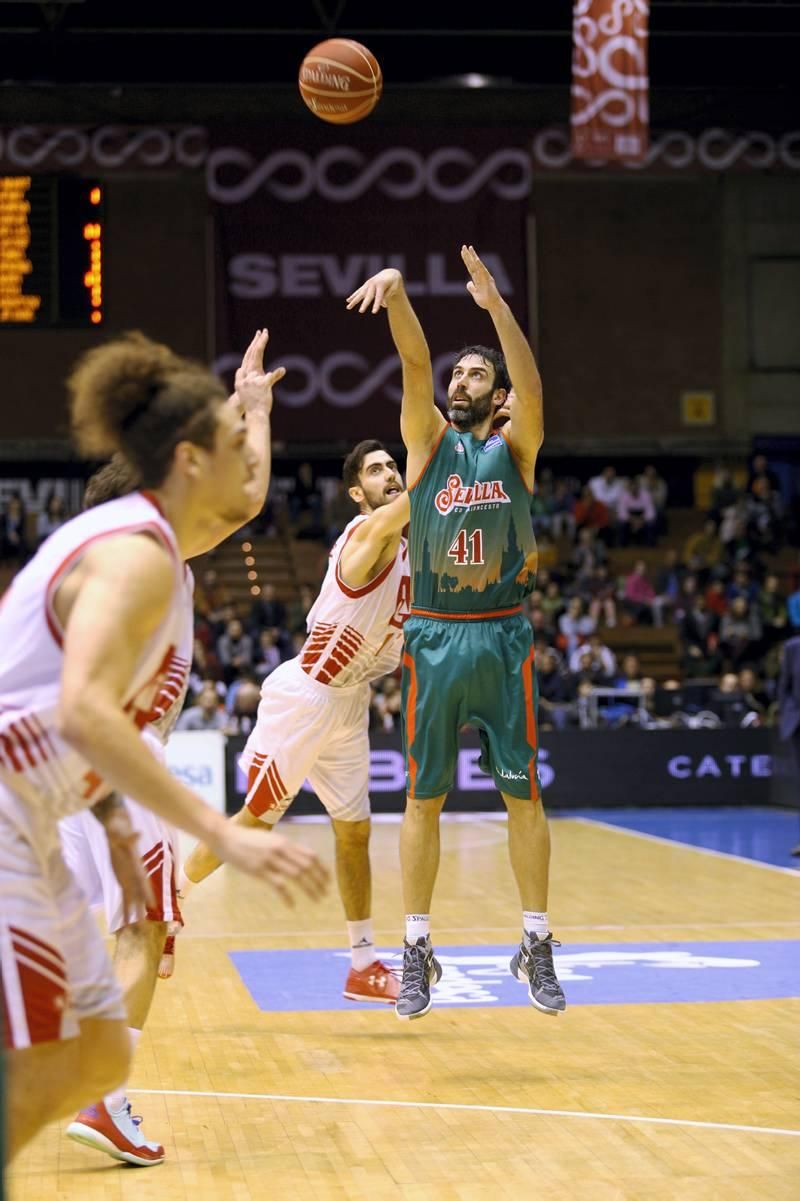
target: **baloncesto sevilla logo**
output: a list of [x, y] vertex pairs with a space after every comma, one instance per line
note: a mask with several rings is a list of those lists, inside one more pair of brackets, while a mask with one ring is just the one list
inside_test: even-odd
[[454, 474], [447, 478], [447, 486], [436, 494], [434, 502], [437, 509], [441, 514], [446, 515], [454, 508], [468, 508], [493, 503], [510, 503], [510, 498], [504, 489], [502, 482], [498, 480], [479, 482], [465, 486], [459, 474]]

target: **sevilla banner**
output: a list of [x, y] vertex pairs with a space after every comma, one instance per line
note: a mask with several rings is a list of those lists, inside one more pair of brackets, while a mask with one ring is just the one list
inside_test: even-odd
[[639, 160], [647, 154], [649, 116], [647, 51], [649, 0], [575, 0], [573, 11], [573, 62], [572, 67], [571, 150], [574, 158], [600, 160]]
[[288, 374], [276, 388], [272, 435], [288, 444], [350, 443], [370, 436], [398, 442], [402, 380], [385, 310], [375, 315], [346, 311], [346, 298], [370, 276], [387, 265], [399, 268], [427, 338], [433, 360], [437, 397], [443, 401], [455, 352], [469, 343], [498, 344], [490, 317], [471, 300], [460, 252], [463, 242], [475, 245], [523, 328], [527, 329], [525, 222], [531, 175], [530, 147], [501, 140], [496, 129], [370, 126], [336, 129], [315, 121], [217, 133], [207, 159], [207, 185], [214, 215], [215, 254], [216, 369], [228, 382], [256, 328], [270, 329], [269, 366], [285, 365]]

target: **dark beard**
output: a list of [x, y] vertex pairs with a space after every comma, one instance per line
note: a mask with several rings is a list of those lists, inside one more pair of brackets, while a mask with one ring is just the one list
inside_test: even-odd
[[484, 422], [492, 412], [492, 402], [493, 390], [481, 396], [476, 397], [468, 403], [468, 407], [456, 409], [451, 406], [447, 411], [448, 419], [458, 430], [467, 431]]

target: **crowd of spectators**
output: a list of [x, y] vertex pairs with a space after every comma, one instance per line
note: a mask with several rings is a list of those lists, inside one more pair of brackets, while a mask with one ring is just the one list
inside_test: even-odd
[[[669, 529], [668, 485], [653, 465], [627, 478], [610, 465], [586, 480], [556, 476], [545, 465], [539, 473], [530, 512], [540, 551], [537, 587], [528, 599], [527, 612], [535, 633], [541, 725], [552, 727], [764, 724], [773, 721], [781, 645], [788, 635], [800, 631], [800, 554], [790, 551], [781, 572], [775, 571], [776, 555], [799, 541], [775, 472], [757, 454], [746, 479], [723, 466], [716, 471], [707, 508], [697, 512], [695, 529], [680, 538]], [[195, 599], [195, 643], [189, 690], [179, 729], [220, 729], [229, 734], [248, 734], [254, 723], [262, 680], [301, 648], [317, 586], [302, 585], [293, 598], [283, 600], [269, 581], [246, 604], [236, 600], [211, 566], [197, 580]], [[329, 548], [355, 513], [341, 482], [319, 478], [312, 464], [302, 463], [291, 480], [275, 479], [269, 500], [251, 531], [314, 539]], [[8, 494], [0, 512], [0, 559], [17, 568], [68, 515], [59, 495], [48, 497], [32, 528], [18, 494]], [[672, 629], [678, 650], [671, 678], [646, 671], [632, 650], [639, 628]], [[372, 688], [371, 725], [389, 731], [399, 724], [400, 694], [398, 678], [391, 675]], [[320, 554], [320, 581], [326, 565], [326, 552]]]

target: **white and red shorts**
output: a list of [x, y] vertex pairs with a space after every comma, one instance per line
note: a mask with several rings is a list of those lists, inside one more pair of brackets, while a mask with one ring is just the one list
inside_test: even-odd
[[247, 808], [268, 825], [278, 821], [306, 780], [332, 819], [340, 821], [359, 821], [370, 817], [368, 724], [370, 691], [367, 683], [342, 688], [330, 687], [306, 675], [295, 658], [281, 665], [265, 680], [255, 728], [248, 739], [240, 762], [248, 777]]
[[[177, 837], [171, 826], [153, 812], [127, 797], [124, 801], [134, 830], [139, 834], [138, 848], [154, 894], [154, 905], [126, 920], [123, 909], [122, 892], [112, 867], [105, 829], [88, 809], [59, 821], [59, 831], [65, 860], [92, 907], [102, 907], [109, 933], [115, 933], [131, 922], [145, 918], [154, 921], [183, 923], [177, 898], [177, 880], [178, 868]], [[143, 740], [158, 760], [164, 762], [164, 748], [157, 736], [145, 730], [142, 734]]]
[[34, 823], [25, 803], [0, 782], [0, 982], [5, 1020], [5, 1044], [8, 1049], [76, 1037], [82, 1019], [125, 1020], [126, 1014], [122, 995], [101, 935], [82, 892], [64, 862], [54, 828], [34, 834]]

